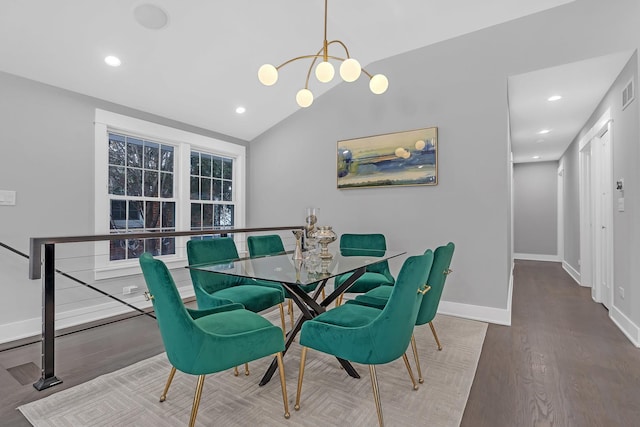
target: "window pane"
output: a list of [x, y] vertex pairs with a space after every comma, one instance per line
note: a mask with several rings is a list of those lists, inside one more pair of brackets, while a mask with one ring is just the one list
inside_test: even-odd
[[216, 201], [221, 201], [222, 199], [222, 180], [216, 179], [215, 178], [213, 185], [213, 197], [212, 199]]
[[212, 156], [211, 155], [201, 154], [201, 171], [200, 175], [210, 177], [211, 175], [212, 160]]
[[201, 178], [200, 181], [201, 185], [200, 194], [200, 199], [203, 200], [211, 200], [211, 180], [208, 178]]
[[221, 178], [222, 176], [222, 158], [218, 157], [214, 157], [213, 160], [213, 177], [217, 178]]
[[161, 152], [160, 169], [167, 172], [173, 172], [174, 168], [174, 148], [169, 146], [164, 146], [163, 144]]
[[142, 158], [143, 144], [142, 140], [137, 139], [133, 138], [127, 138], [127, 166], [138, 167], [142, 167]]
[[144, 220], [143, 201], [129, 201], [127, 229], [139, 229], [144, 227]]
[[120, 195], [125, 195], [125, 168], [118, 166], [109, 166], [109, 194]]
[[126, 229], [126, 200], [111, 200], [110, 215], [110, 229], [115, 230], [122, 229]]
[[144, 151], [143, 166], [145, 169], [158, 170], [159, 168], [159, 155], [160, 149], [159, 144], [148, 141], [144, 141]]
[[176, 202], [162, 202], [162, 227], [175, 227], [175, 208]]
[[159, 238], [155, 238], [151, 239], [145, 239], [144, 243], [145, 247], [145, 252], [149, 252], [150, 253], [154, 256], [160, 255], [161, 253], [160, 240]]
[[212, 228], [214, 224], [213, 211], [213, 205], [211, 204], [204, 204], [203, 207], [203, 217], [202, 224], [203, 228]]
[[199, 189], [200, 179], [197, 177], [193, 177], [193, 175], [190, 179], [190, 199], [193, 200], [199, 200], [199, 193], [200, 195]]
[[109, 134], [109, 164], [114, 165], [118, 165], [125, 166], [125, 138], [122, 136], [113, 134]]
[[223, 195], [222, 200], [227, 201], [232, 201], [232, 181], [223, 181]]
[[149, 197], [158, 197], [158, 172], [156, 172], [145, 170], [144, 173], [144, 196]]
[[224, 227], [230, 226], [229, 227], [234, 225], [233, 217], [234, 205], [216, 205], [214, 212], [214, 225]]
[[191, 152], [191, 170], [190, 174], [193, 175], [199, 175], [200, 173], [200, 157], [198, 152]]
[[233, 174], [232, 165], [232, 160], [230, 159], [224, 159], [223, 162], [223, 176], [221, 176], [225, 179], [232, 179]]
[[161, 175], [161, 192], [160, 197], [165, 198], [173, 198], [173, 179], [174, 173], [167, 173], [163, 172], [159, 175]]
[[110, 241], [110, 260], [121, 260], [126, 259], [126, 240], [114, 240]]
[[127, 168], [127, 184], [126, 195], [131, 196], [142, 196], [142, 170], [140, 169]]
[[161, 216], [160, 207], [160, 202], [150, 201], [146, 201], [145, 222], [145, 228], [150, 229], [158, 229], [161, 227], [160, 220]]
[[127, 239], [127, 258], [131, 259], [132, 258], [139, 258], [144, 251], [144, 241], [141, 239]]
[[201, 229], [202, 225], [202, 222], [201, 217], [202, 213], [201, 209], [202, 205], [198, 203], [192, 203], [191, 206], [191, 229], [193, 230], [197, 230]]
[[[162, 239], [162, 243], [161, 254], [164, 255], [175, 254], [175, 238], [164, 238]], [[176, 231], [174, 230], [163, 230], [166, 231]]]

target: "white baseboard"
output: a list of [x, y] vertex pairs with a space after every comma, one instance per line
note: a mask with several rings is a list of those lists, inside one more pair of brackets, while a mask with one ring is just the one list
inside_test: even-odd
[[514, 258], [517, 259], [522, 260], [541, 261], [556, 262], [560, 261], [558, 255], [535, 254], [521, 253], [514, 253]]
[[[92, 322], [128, 313], [133, 312], [134, 310], [115, 301], [112, 302], [56, 313], [56, 330], [59, 330]], [[41, 317], [37, 317], [7, 324], [0, 325], [0, 344], [35, 336], [41, 335], [42, 331], [42, 322]], [[138, 295], [125, 301], [143, 310], [151, 306], [151, 302], [145, 300], [144, 295]], [[185, 286], [178, 289], [182, 298], [189, 298], [194, 296], [194, 290], [192, 286]]]
[[445, 301], [441, 301], [438, 308], [438, 313], [441, 314], [448, 315], [491, 323], [509, 326], [511, 325], [511, 313], [509, 309], [503, 309], [481, 306]]
[[581, 274], [565, 261], [563, 261], [562, 264], [563, 269], [580, 285], [582, 286], [581, 281]]
[[630, 319], [623, 313], [619, 309], [612, 305], [612, 306], [609, 312], [609, 316], [611, 319], [632, 343], [636, 347], [640, 348], [640, 328]]

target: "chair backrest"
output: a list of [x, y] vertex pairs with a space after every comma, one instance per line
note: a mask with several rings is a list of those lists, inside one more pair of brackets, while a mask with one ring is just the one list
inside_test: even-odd
[[[189, 265], [193, 265], [211, 263], [222, 263], [225, 261], [230, 261], [238, 258], [238, 253], [233, 239], [229, 237], [218, 238], [199, 240], [189, 240], [186, 244], [188, 261]], [[190, 269], [191, 278], [196, 292], [196, 297], [198, 300], [198, 294], [203, 291], [210, 294], [229, 287], [238, 285], [242, 281], [238, 277], [222, 274], [217, 274]]]
[[422, 325], [432, 321], [436, 314], [450, 266], [455, 247], [454, 243], [450, 242], [447, 245], [441, 246], [435, 250], [433, 264], [428, 278], [427, 283], [431, 288], [424, 296], [420, 307], [416, 321], [416, 325]]
[[271, 235], [249, 236], [247, 239], [248, 250], [251, 257], [256, 257], [279, 254], [286, 252], [281, 238], [278, 234]]
[[402, 356], [409, 344], [422, 298], [422, 295], [417, 291], [426, 283], [433, 261], [433, 252], [429, 250], [422, 255], [412, 256], [406, 259], [399, 273], [388, 302], [377, 318], [370, 324], [372, 345], [366, 360], [353, 360], [360, 363], [371, 364], [381, 364], [390, 362]]
[[[376, 250], [386, 251], [386, 240], [384, 234], [350, 234], [346, 233], [341, 235], [340, 240], [340, 247], [341, 255], [346, 256], [377, 256], [369, 251]], [[393, 283], [395, 280], [391, 274], [387, 260], [367, 266], [366, 271], [383, 274]]]
[[184, 372], [189, 372], [195, 361], [198, 351], [193, 350], [199, 348], [203, 338], [200, 331], [187, 311], [180, 296], [170, 272], [162, 261], [154, 259], [149, 253], [145, 253], [140, 256], [139, 261], [148, 289], [153, 297], [152, 301], [156, 318], [167, 355], [173, 366]]

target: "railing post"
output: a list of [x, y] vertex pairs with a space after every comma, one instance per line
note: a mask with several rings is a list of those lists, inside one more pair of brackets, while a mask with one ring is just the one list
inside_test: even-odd
[[63, 382], [54, 375], [54, 354], [55, 332], [55, 244], [45, 244], [44, 265], [42, 316], [42, 346], [41, 377], [33, 386], [40, 391], [61, 383]]

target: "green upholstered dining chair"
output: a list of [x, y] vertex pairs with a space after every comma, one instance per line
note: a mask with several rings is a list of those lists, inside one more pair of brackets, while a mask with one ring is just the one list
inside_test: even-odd
[[[340, 251], [343, 256], [360, 256], [362, 255], [375, 257], [375, 251], [386, 251], [386, 240], [384, 234], [342, 234], [340, 238]], [[346, 293], [365, 293], [370, 290], [382, 285], [393, 285], [395, 281], [390, 271], [387, 260], [367, 266], [365, 273], [355, 281], [353, 285], [346, 290]], [[347, 280], [351, 273], [338, 276], [334, 279], [335, 287], [338, 287]], [[343, 294], [336, 301], [336, 305], [342, 304]]]
[[139, 260], [152, 302], [166, 353], [172, 367], [160, 400], [164, 401], [176, 371], [199, 376], [190, 417], [189, 426], [194, 426], [206, 375], [225, 370], [237, 365], [268, 356], [276, 355], [280, 372], [285, 418], [289, 418], [289, 413], [282, 353], [285, 347], [281, 330], [259, 315], [245, 309], [239, 304], [231, 304], [203, 310], [192, 310], [185, 307], [169, 271], [163, 262], [155, 259], [148, 253], [144, 253]]
[[[256, 313], [275, 306], [279, 306], [283, 337], [285, 337], [285, 322], [283, 305], [284, 299], [284, 293], [281, 285], [271, 282], [251, 279], [247, 278], [190, 269], [191, 278], [194, 287], [197, 304], [200, 309], [212, 308], [223, 304], [240, 303], [248, 310]], [[189, 240], [186, 245], [189, 265], [231, 262], [239, 257], [235, 243], [231, 237], [225, 237], [201, 240]], [[245, 375], [249, 375], [248, 365], [245, 365]], [[234, 373], [238, 375], [237, 368]]]
[[402, 357], [411, 377], [414, 378], [405, 353], [409, 345], [422, 296], [428, 288], [426, 282], [433, 259], [433, 253], [429, 251], [424, 254], [407, 258], [404, 262], [387, 304], [382, 310], [362, 305], [346, 304], [327, 311], [312, 319], [305, 322], [302, 326], [300, 337], [302, 349], [295, 409], [299, 410], [307, 350], [311, 348], [353, 362], [369, 365], [369, 367], [379, 424], [383, 425], [382, 407], [379, 396], [375, 365], [388, 363]]
[[[286, 253], [281, 237], [276, 234], [271, 235], [263, 235], [249, 236], [247, 239], [247, 245], [249, 253], [252, 258], [274, 255]], [[293, 303], [288, 291], [283, 289], [286, 298], [288, 298], [288, 313], [290, 317], [290, 323], [292, 329], [294, 326], [294, 322]], [[318, 283], [303, 285], [299, 286], [307, 293], [311, 292], [317, 288]], [[324, 290], [323, 288], [322, 293], [324, 299]]]
[[[435, 317], [447, 276], [452, 272], [450, 266], [455, 247], [454, 243], [450, 242], [435, 249], [433, 264], [427, 282], [430, 287], [429, 292], [424, 295], [416, 320], [416, 326], [424, 325], [428, 323], [437, 345], [439, 351], [443, 349], [432, 321]], [[374, 307], [383, 308], [389, 299], [391, 292], [391, 287], [379, 287], [357, 297], [348, 303], [362, 304]], [[414, 335], [412, 336], [411, 343], [420, 383], [424, 382], [422, 374]]]

